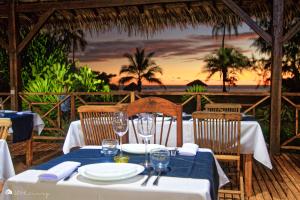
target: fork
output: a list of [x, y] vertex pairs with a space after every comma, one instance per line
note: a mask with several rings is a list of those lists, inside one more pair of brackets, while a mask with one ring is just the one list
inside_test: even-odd
[[154, 186], [158, 186], [158, 183], [160, 178], [162, 174], [162, 170], [159, 170], [158, 173], [157, 177], [153, 183]]

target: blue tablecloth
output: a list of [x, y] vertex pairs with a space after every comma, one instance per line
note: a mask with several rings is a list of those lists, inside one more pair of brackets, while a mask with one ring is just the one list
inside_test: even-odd
[[0, 113], [2, 114], [1, 117], [4, 118], [10, 118], [12, 122], [12, 126], [13, 134], [12, 133], [13, 139], [13, 143], [25, 141], [31, 138], [32, 133], [33, 129], [33, 114], [27, 113], [22, 114], [12, 113]]
[[[208, 152], [198, 152], [196, 156], [190, 156], [192, 157], [176, 155], [175, 157], [171, 157], [170, 164], [170, 170], [164, 175], [166, 176], [187, 178], [204, 179], [209, 180], [210, 184], [210, 193], [213, 200], [217, 199], [218, 193], [219, 181], [219, 177], [214, 158], [212, 154]], [[35, 169], [43, 170], [47, 170], [52, 167], [64, 161], [75, 161], [79, 162], [83, 165], [106, 162], [113, 162], [113, 158], [104, 156], [99, 149], [79, 149], [67, 154], [63, 155], [52, 160], [48, 162], [35, 167]], [[130, 158], [129, 162], [138, 164], [144, 162], [144, 155], [128, 154]], [[143, 174], [147, 174], [144, 171]]]

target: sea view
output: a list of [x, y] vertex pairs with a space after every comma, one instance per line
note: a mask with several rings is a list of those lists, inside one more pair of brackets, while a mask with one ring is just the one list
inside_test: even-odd
[[[227, 90], [230, 92], [234, 91], [235, 92], [239, 92], [237, 91], [244, 92], [265, 92], [270, 91], [270, 86], [261, 86], [257, 87], [257, 85], [237, 85], [239, 86], [231, 87], [227, 87]], [[186, 90], [189, 86], [183, 85], [166, 85], [166, 88], [156, 85], [145, 85], [147, 86], [143, 86], [142, 89], [144, 91], [164, 91], [181, 92]], [[210, 85], [206, 87], [207, 91], [212, 92], [222, 92], [222, 85]]]

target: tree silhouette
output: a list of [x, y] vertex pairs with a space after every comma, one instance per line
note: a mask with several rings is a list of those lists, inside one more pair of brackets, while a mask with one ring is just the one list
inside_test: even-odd
[[135, 80], [137, 81], [137, 88], [139, 92], [142, 90], [142, 81], [145, 80], [151, 83], [156, 83], [163, 86], [163, 84], [160, 79], [155, 77], [156, 73], [162, 74], [162, 70], [152, 59], [154, 55], [154, 52], [150, 52], [150, 53], [146, 55], [144, 49], [136, 48], [136, 52], [133, 55], [128, 53], [124, 54], [124, 58], [125, 56], [128, 60], [130, 65], [125, 65], [121, 67], [120, 71], [120, 75], [122, 74], [126, 74], [126, 76], [120, 78], [119, 83], [122, 84]]

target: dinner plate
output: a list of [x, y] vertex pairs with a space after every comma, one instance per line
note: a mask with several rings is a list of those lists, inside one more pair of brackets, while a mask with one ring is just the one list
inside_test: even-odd
[[[122, 149], [124, 152], [136, 154], [144, 154], [145, 152], [145, 145], [143, 144], [123, 144], [122, 147]], [[148, 144], [147, 147], [147, 152], [149, 152], [153, 149], [158, 148], [162, 148], [166, 147], [164, 145], [154, 144]]]
[[143, 172], [145, 168], [141, 165], [129, 163], [98, 163], [96, 164], [92, 164], [83, 166], [78, 169], [79, 174], [86, 178], [93, 180], [102, 181], [112, 181], [121, 180], [133, 177]]

